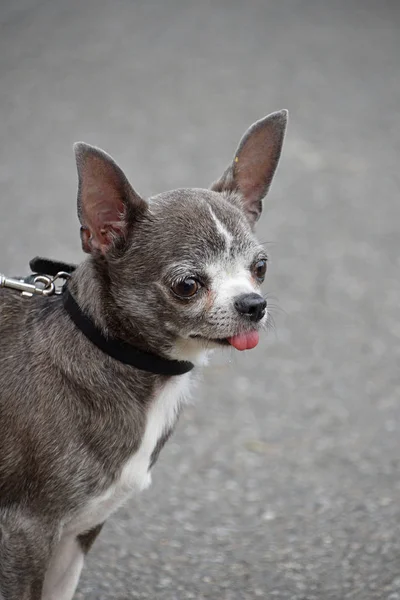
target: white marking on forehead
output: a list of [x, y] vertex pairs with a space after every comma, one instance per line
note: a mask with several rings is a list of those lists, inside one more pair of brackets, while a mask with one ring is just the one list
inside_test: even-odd
[[210, 213], [215, 223], [217, 231], [225, 238], [226, 244], [226, 252], [229, 253], [231, 245], [233, 240], [233, 236], [226, 228], [217, 217], [210, 206], [209, 207]]

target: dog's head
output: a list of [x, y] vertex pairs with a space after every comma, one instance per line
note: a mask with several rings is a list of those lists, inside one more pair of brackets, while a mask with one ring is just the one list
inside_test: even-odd
[[198, 350], [219, 345], [230, 345], [240, 350], [254, 347], [258, 341], [258, 331], [267, 320], [267, 305], [259, 289], [267, 270], [267, 256], [264, 248], [256, 239], [253, 230], [262, 210], [262, 200], [268, 190], [279, 160], [287, 121], [287, 111], [281, 111], [270, 115], [255, 123], [244, 135], [230, 165], [219, 180], [208, 189], [180, 189], [163, 193], [146, 200], [135, 192], [122, 171], [106, 153], [83, 143], [76, 143], [75, 148], [79, 176], [78, 213], [81, 223], [81, 238], [84, 251], [89, 253], [101, 280], [108, 310], [119, 324], [124, 336], [142, 340], [147, 348], [175, 358], [192, 359]]

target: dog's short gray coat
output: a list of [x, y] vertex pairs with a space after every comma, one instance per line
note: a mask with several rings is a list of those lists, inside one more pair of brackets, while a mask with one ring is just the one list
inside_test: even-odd
[[[0, 598], [6, 600], [71, 600], [80, 575], [84, 553], [89, 550], [105, 519], [135, 490], [143, 489], [150, 483], [150, 469], [173, 428], [192, 379], [192, 373], [174, 377], [148, 373], [116, 361], [94, 346], [74, 325], [58, 297], [34, 297], [29, 300], [10, 290], [0, 290]], [[286, 125], [286, 111], [272, 114], [251, 127], [242, 140], [231, 165], [210, 190], [194, 189], [170, 191], [145, 201], [135, 192], [118, 166], [102, 150], [81, 143], [76, 145], [79, 180], [78, 206], [83, 250], [90, 256], [78, 266], [68, 285], [79, 304], [104, 333], [122, 339], [143, 350], [169, 358], [191, 360], [201, 364], [209, 348], [218, 346], [229, 337], [261, 327], [267, 316], [254, 323], [235, 310], [235, 298], [242, 294], [259, 293], [259, 282], [254, 274], [254, 264], [265, 259], [265, 252], [254, 236], [253, 227], [261, 212], [261, 200], [267, 191], [278, 163]], [[181, 281], [197, 288], [193, 297], [178, 297]]]

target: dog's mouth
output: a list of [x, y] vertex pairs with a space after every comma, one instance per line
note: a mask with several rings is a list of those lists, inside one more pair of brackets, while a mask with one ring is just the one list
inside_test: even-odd
[[230, 337], [224, 338], [208, 338], [203, 336], [197, 335], [189, 336], [196, 339], [204, 340], [206, 342], [212, 342], [220, 345], [227, 346], [232, 345], [236, 350], [242, 351], [252, 349], [258, 345], [259, 339], [259, 335], [258, 331], [254, 330], [253, 331], [241, 333]]

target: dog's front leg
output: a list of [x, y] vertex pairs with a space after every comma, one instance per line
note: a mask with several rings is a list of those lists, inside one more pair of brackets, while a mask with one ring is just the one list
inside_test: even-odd
[[42, 600], [72, 600], [76, 588], [79, 580], [84, 561], [84, 553], [76, 536], [71, 535], [62, 537], [53, 552], [45, 577], [42, 595]]
[[31, 518], [22, 513], [7, 511], [0, 508], [0, 600], [41, 600], [45, 572], [51, 552], [53, 532], [48, 530], [41, 522]]
[[78, 536], [72, 535], [64, 535], [54, 549], [46, 574], [43, 589], [42, 600], [72, 600], [76, 588], [79, 580], [84, 561], [84, 557], [91, 547], [94, 541], [100, 532], [103, 525], [101, 524], [91, 530]]
[[84, 553], [77, 538], [71, 535], [63, 537], [55, 548], [46, 573], [43, 587], [42, 600], [72, 600], [76, 588], [79, 580], [84, 561]]

